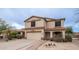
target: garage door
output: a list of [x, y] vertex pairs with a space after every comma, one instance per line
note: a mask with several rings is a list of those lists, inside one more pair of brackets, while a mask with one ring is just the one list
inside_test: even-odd
[[29, 39], [40, 40], [41, 38], [41, 34], [42, 33], [38, 32], [33, 33], [35, 32], [31, 33], [27, 33], [27, 39]]

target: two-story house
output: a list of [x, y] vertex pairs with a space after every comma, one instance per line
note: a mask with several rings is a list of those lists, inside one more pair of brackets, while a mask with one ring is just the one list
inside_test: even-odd
[[31, 17], [27, 19], [23, 22], [25, 22], [25, 37], [28, 39], [32, 39], [36, 40], [34, 39], [39, 40], [42, 38], [53, 38], [54, 36], [54, 38], [58, 36], [64, 38], [65, 38], [65, 31], [64, 24], [65, 18], [57, 19], [50, 18], [35, 16], [31, 16]]

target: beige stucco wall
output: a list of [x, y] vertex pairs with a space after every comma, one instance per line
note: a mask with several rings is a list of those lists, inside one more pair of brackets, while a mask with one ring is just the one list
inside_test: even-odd
[[25, 22], [25, 28], [30, 28], [30, 24], [31, 26], [30, 22]]
[[65, 30], [62, 31], [63, 38], [65, 38]]
[[64, 20], [61, 20], [61, 26], [64, 27]]
[[31, 21], [36, 20], [37, 20], [36, 23], [35, 27], [45, 27], [45, 21], [42, 19], [39, 20], [39, 18], [37, 19], [33, 19], [35, 18], [31, 19], [30, 20], [25, 22], [25, 28], [31, 28]]
[[53, 22], [47, 22], [47, 28], [51, 28], [55, 27], [55, 21], [51, 21]]
[[38, 21], [36, 21], [36, 27], [44, 27], [44, 20], [42, 19]]
[[[55, 21], [50, 21], [52, 22], [47, 22], [47, 28], [51, 28], [55, 27]], [[61, 27], [64, 27], [64, 20], [61, 20]]]

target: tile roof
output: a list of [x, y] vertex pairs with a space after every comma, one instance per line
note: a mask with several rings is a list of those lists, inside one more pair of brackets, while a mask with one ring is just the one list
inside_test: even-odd
[[23, 22], [25, 22], [30, 19], [34, 17], [36, 18], [40, 18], [46, 21], [52, 21], [61, 20], [65, 20], [65, 18], [56, 19], [52, 18], [43, 17], [37, 16], [32, 16], [30, 17]]

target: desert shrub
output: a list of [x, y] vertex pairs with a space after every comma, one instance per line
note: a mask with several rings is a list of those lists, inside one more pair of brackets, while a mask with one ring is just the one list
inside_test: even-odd
[[72, 37], [70, 35], [66, 35], [65, 37], [65, 41], [68, 42], [72, 42]]
[[44, 40], [50, 40], [50, 38], [45, 38], [47, 37], [43, 38], [40, 39]]
[[7, 39], [10, 40], [12, 40], [12, 38], [10, 34], [8, 36], [7, 34]]
[[50, 40], [52, 38], [47, 38], [44, 40]]
[[52, 41], [59, 42], [63, 42], [64, 39], [60, 37], [56, 37], [55, 39], [54, 37]]
[[23, 38], [21, 34], [17, 34], [17, 39], [19, 39]]

